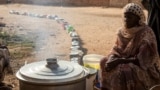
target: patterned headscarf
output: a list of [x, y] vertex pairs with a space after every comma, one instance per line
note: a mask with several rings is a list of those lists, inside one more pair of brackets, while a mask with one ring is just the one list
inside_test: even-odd
[[130, 3], [126, 5], [123, 9], [123, 13], [130, 12], [140, 17], [140, 19], [139, 24], [141, 25], [145, 24], [145, 16], [143, 10], [140, 5], [134, 3]]

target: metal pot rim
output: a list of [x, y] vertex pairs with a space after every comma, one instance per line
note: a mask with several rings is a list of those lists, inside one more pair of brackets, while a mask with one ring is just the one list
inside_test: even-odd
[[[26, 82], [32, 83], [45, 84], [62, 84], [67, 83], [71, 82], [70, 83], [79, 81], [85, 79], [88, 75], [89, 74], [87, 69], [77, 63], [75, 63], [63, 60], [59, 60], [58, 63], [58, 64], [60, 68], [61, 66], [64, 71], [57, 72], [58, 74], [56, 74], [56, 71], [57, 70], [61, 70], [61, 68], [59, 69], [59, 68], [55, 70], [54, 70], [52, 74], [52, 70], [50, 71], [51, 70], [46, 68], [43, 70], [50, 70], [45, 72], [46, 71], [41, 70], [43, 66], [44, 68], [45, 66], [46, 61], [45, 60], [43, 61], [36, 62], [29, 64], [28, 64], [24, 66], [16, 73], [16, 77], [20, 80]], [[49, 73], [51, 75], [46, 75]], [[59, 73], [61, 74], [60, 76]], [[67, 66], [64, 66], [65, 65]], [[34, 67], [31, 67], [32, 66]], [[62, 75], [61, 73], [62, 72]]]

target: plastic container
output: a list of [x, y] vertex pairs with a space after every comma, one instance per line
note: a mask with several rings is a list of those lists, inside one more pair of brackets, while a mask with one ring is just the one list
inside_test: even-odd
[[94, 85], [94, 81], [96, 77], [97, 72], [100, 67], [99, 65], [100, 61], [104, 56], [103, 55], [93, 54], [87, 54], [89, 55], [84, 55], [83, 57], [83, 61], [84, 67], [87, 67], [90, 73], [90, 75], [93, 75], [91, 76], [87, 79], [86, 80], [86, 90], [95, 90]]
[[96, 70], [100, 68], [99, 64], [101, 59], [105, 56], [102, 55], [94, 54], [87, 54], [89, 55], [85, 55], [83, 58], [83, 63], [85, 67], [89, 68], [96, 69]]

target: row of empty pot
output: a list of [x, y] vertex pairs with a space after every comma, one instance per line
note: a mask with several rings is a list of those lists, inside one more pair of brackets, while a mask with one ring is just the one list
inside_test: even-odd
[[69, 56], [70, 54], [70, 58], [71, 62], [75, 62], [81, 64], [82, 64], [82, 57], [84, 53], [82, 50], [80, 43], [80, 39], [73, 26], [71, 25], [66, 21], [62, 18], [61, 18], [56, 15], [45, 15], [32, 13], [26, 12], [22, 12], [14, 10], [9, 11], [10, 14], [20, 15], [33, 17], [38, 18], [43, 18], [55, 20], [57, 23], [61, 24], [61, 26], [62, 26], [64, 30], [66, 30], [71, 38], [71, 42], [72, 40], [70, 50], [71, 50]]

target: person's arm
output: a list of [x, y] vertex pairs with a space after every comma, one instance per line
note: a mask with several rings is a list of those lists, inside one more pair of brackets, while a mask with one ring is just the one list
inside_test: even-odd
[[8, 47], [4, 45], [0, 45], [0, 48], [4, 49], [8, 49]]
[[106, 71], [110, 71], [111, 70], [120, 64], [123, 64], [132, 63], [136, 65], [139, 65], [138, 61], [136, 57], [125, 58], [121, 57], [123, 58], [119, 57], [118, 57], [114, 55], [110, 57], [109, 58], [109, 62], [106, 63], [106, 68], [105, 66]]
[[125, 58], [120, 61], [121, 64], [134, 63], [132, 64], [139, 65], [139, 63], [137, 57], [131, 57], [129, 58]]
[[107, 63], [105, 65], [105, 70], [108, 71], [112, 70], [114, 68], [119, 64], [119, 60], [117, 56], [116, 55], [113, 55], [109, 56]]
[[0, 23], [0, 27], [5, 27], [7, 25], [5, 23], [1, 22]]

